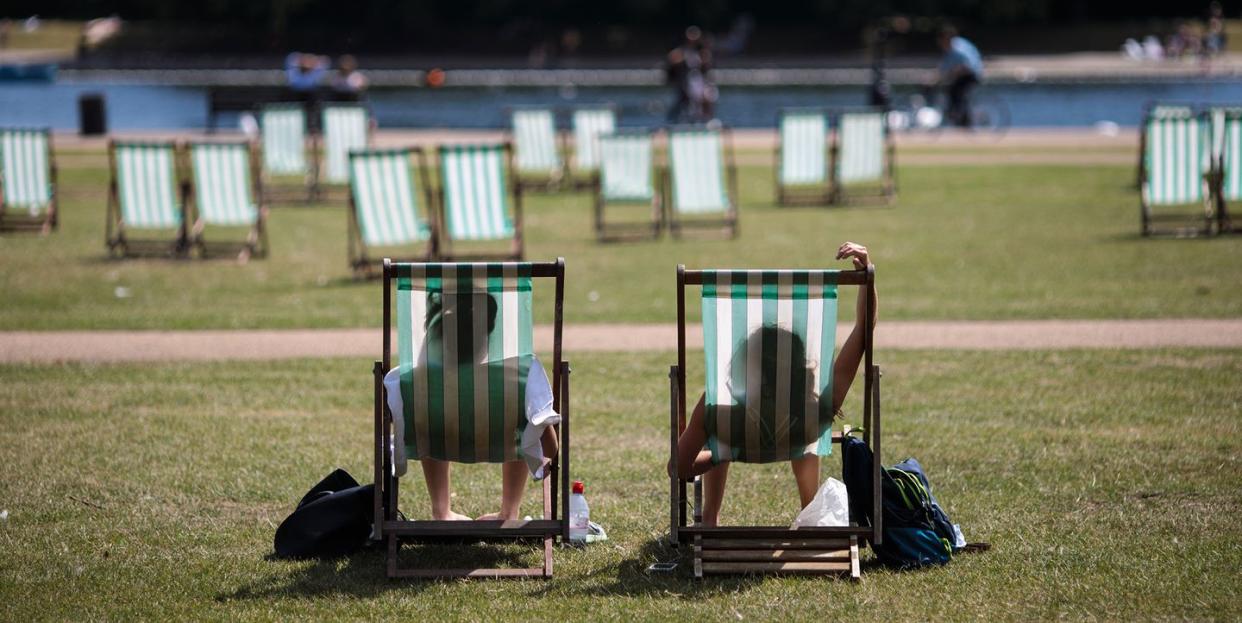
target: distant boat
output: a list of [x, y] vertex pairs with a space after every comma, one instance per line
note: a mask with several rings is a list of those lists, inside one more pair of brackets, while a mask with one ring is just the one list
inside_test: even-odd
[[29, 64], [0, 64], [0, 82], [22, 81], [33, 82], [54, 82], [58, 66], [54, 63], [31, 63]]

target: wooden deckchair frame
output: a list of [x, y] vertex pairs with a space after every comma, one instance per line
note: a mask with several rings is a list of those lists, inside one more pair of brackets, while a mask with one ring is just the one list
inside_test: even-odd
[[602, 176], [602, 166], [595, 176], [593, 189], [594, 197], [593, 225], [598, 242], [611, 242], [650, 239], [655, 239], [659, 237], [663, 216], [662, 194], [659, 185], [659, 168], [656, 163], [656, 143], [659, 133], [643, 130], [621, 130], [613, 133], [614, 136], [633, 135], [641, 135], [650, 137], [652, 146], [651, 165], [652, 196], [649, 203], [651, 214], [650, 222], [631, 221], [609, 222], [607, 218], [607, 206], [611, 203], [624, 203], [641, 205], [641, 200], [629, 201], [615, 200], [609, 201], [604, 195]]
[[[863, 348], [864, 392], [863, 437], [874, 453], [872, 469], [873, 493], [872, 526], [790, 528], [782, 526], [728, 526], [706, 527], [690, 524], [686, 512], [688, 482], [678, 478], [678, 440], [687, 423], [686, 364], [686, 288], [704, 284], [704, 271], [677, 266], [677, 303], [678, 325], [677, 364], [670, 367], [670, 542], [679, 545], [693, 545], [695, 577], [718, 573], [847, 573], [854, 579], [860, 578], [859, 545], [867, 542], [882, 543], [881, 436], [880, 400], [880, 367], [873, 363], [874, 328], [871, 305], [875, 284], [875, 268], [839, 272], [836, 284], [865, 288]], [[695, 478], [694, 521], [701, 520], [701, 478]], [[839, 444], [843, 439], [843, 433], [833, 433], [832, 441]]]
[[[607, 110], [612, 113], [614, 122], [614, 133], [620, 132], [620, 128], [615, 126], [618, 117], [619, 107], [613, 103], [604, 103], [595, 105], [583, 105], [575, 106], [567, 112], [568, 119], [567, 128], [564, 132], [564, 150], [567, 155], [564, 160], [566, 171], [566, 178], [571, 188], [578, 190], [593, 190], [599, 188], [601, 172], [598, 167], [593, 171], [584, 172], [578, 169], [576, 165], [580, 149], [573, 124], [573, 115], [580, 110]], [[572, 159], [568, 157], [568, 148], [570, 137], [574, 139]]]
[[513, 121], [515, 113], [524, 110], [532, 111], [547, 110], [551, 112], [553, 124], [554, 144], [561, 161], [559, 170], [550, 172], [546, 178], [538, 175], [532, 176], [521, 171], [512, 163], [510, 168], [513, 181], [522, 190], [528, 189], [549, 192], [559, 191], [567, 185], [573, 187], [568, 155], [569, 151], [568, 133], [563, 130], [562, 118], [564, 111], [557, 107], [531, 106], [514, 106], [505, 108], [505, 113], [508, 123], [505, 134], [505, 142], [511, 146], [518, 144]]
[[[373, 509], [375, 520], [372, 538], [385, 541], [386, 550], [386, 573], [389, 578], [404, 577], [427, 578], [457, 577], [494, 578], [551, 578], [553, 571], [552, 544], [558, 535], [563, 543], [569, 542], [570, 442], [569, 363], [563, 359], [562, 342], [565, 260], [531, 264], [531, 277], [555, 280], [552, 381], [553, 407], [561, 416], [561, 423], [554, 427], [558, 434], [561, 452], [560, 457], [553, 457], [546, 477], [541, 481], [544, 519], [505, 521], [444, 521], [399, 519], [398, 504], [399, 482], [392, 474], [393, 460], [388, 443], [392, 430], [392, 416], [388, 409], [383, 379], [390, 368], [392, 353], [392, 282], [397, 276], [392, 261], [386, 258], [383, 262], [383, 359], [374, 363], [374, 488]], [[541, 539], [543, 546], [543, 563], [541, 567], [513, 569], [487, 568], [413, 569], [397, 567], [397, 556], [401, 541], [437, 541], [446, 537], [457, 537], [506, 540]]]
[[[1201, 180], [1203, 196], [1203, 211], [1201, 216], [1191, 214], [1153, 213], [1147, 190], [1148, 177], [1146, 136], [1149, 124], [1159, 119], [1148, 115], [1140, 128], [1141, 143], [1139, 177], [1141, 235], [1145, 237], [1158, 236], [1190, 237], [1211, 235], [1213, 224], [1219, 217], [1216, 211], [1218, 205], [1218, 189], [1215, 163], [1210, 161], [1209, 170], [1204, 172]], [[1207, 147], [1211, 161], [1211, 138], [1210, 119], [1204, 111], [1192, 112], [1192, 117], [1208, 125], [1209, 143]], [[1158, 228], [1154, 226], [1159, 223], [1180, 223], [1185, 224], [1200, 220], [1202, 224], [1197, 227], [1186, 226], [1167, 228]]]
[[[261, 183], [261, 187], [266, 194], [261, 200], [264, 204], [269, 205], [277, 200], [296, 199], [304, 203], [310, 203], [316, 200], [318, 190], [319, 160], [318, 147], [311, 129], [310, 117], [315, 107], [311, 102], [287, 102], [271, 103], [259, 108], [260, 138], [257, 142], [256, 153], [260, 163], [259, 171], [263, 177], [270, 174], [263, 165], [264, 159], [264, 152], [262, 136], [266, 131], [261, 120], [264, 108], [296, 107], [301, 109], [303, 114], [303, 142], [302, 151], [308, 167], [303, 181], [304, 192], [281, 194], [273, 193], [277, 186], [273, 181], [269, 183]], [[282, 175], [279, 177], [290, 177]]]
[[[405, 153], [408, 167], [411, 154], [415, 159], [415, 165], [422, 189], [422, 198], [428, 226], [432, 234], [424, 244], [424, 252], [403, 258], [388, 258], [394, 262], [426, 262], [436, 258], [438, 253], [438, 236], [439, 228], [434, 207], [435, 196], [430, 181], [430, 173], [427, 165], [425, 150], [418, 146], [406, 148], [383, 150], [368, 150], [367, 154], [384, 153]], [[348, 196], [348, 217], [347, 252], [350, 265], [355, 277], [368, 279], [381, 276], [374, 270], [381, 265], [381, 261], [368, 255], [369, 247], [362, 238], [352, 186], [354, 182], [351, 167], [350, 182], [351, 187]]]
[[[517, 179], [513, 164], [514, 152], [512, 143], [506, 142], [500, 145], [504, 152], [506, 179], [513, 209], [513, 234], [508, 252], [474, 251], [459, 253], [453, 251], [453, 241], [448, 227], [446, 189], [443, 180], [443, 163], [439, 161], [439, 150], [437, 154], [437, 169], [440, 173], [441, 179], [438, 185], [436, 208], [438, 216], [435, 222], [442, 225], [437, 231], [436, 259], [443, 261], [520, 261], [524, 255], [523, 212], [522, 208], [523, 186]], [[493, 241], [459, 241], [458, 244], [483, 245]], [[452, 145], [441, 145], [440, 148], [452, 147]]]
[[[781, 108], [777, 114], [777, 139], [774, 149], [774, 183], [776, 194], [776, 205], [781, 206], [810, 205], [826, 205], [833, 200], [833, 185], [831, 177], [833, 149], [831, 118], [827, 108]], [[782, 168], [783, 139], [782, 126], [785, 115], [815, 113], [823, 116], [825, 124], [824, 145], [825, 169], [824, 182], [820, 184], [789, 186], [783, 183], [781, 172]]]
[[671, 150], [672, 136], [679, 131], [699, 131], [712, 129], [695, 126], [674, 126], [664, 130], [667, 138], [666, 161], [665, 166], [660, 168], [660, 179], [658, 183], [662, 193], [661, 203], [664, 209], [664, 220], [672, 237], [681, 238], [683, 231], [719, 232], [729, 238], [736, 238], [739, 232], [738, 205], [740, 197], [731, 129], [726, 125], [716, 129], [721, 135], [726, 181], [726, 192], [730, 204], [723, 217], [696, 217], [684, 218], [679, 215], [673, 200], [675, 196], [672, 178], [672, 159]]
[[[187, 192], [188, 202], [194, 209], [187, 208], [187, 214], [193, 214], [193, 224], [190, 231], [188, 244], [199, 249], [201, 256], [205, 258], [218, 251], [248, 251], [251, 258], [266, 258], [269, 251], [266, 223], [268, 208], [264, 197], [261, 176], [261, 165], [256, 155], [259, 148], [254, 141], [191, 141], [186, 144], [180, 155], [182, 162], [180, 168], [187, 173], [186, 182], [189, 186]], [[242, 146], [246, 148], [248, 169], [251, 177], [250, 190], [252, 198], [255, 202], [256, 216], [245, 241], [239, 242], [206, 242], [203, 231], [206, 226], [199, 211], [197, 189], [198, 180], [193, 165], [193, 147], [202, 145], [223, 145]]]
[[[184, 256], [190, 245], [189, 233], [188, 202], [191, 188], [177, 156], [182, 143], [174, 141], [118, 141], [110, 138], [108, 145], [108, 154], [110, 174], [105, 227], [105, 243], [110, 256], [122, 258], [126, 257], [159, 255]], [[176, 239], [172, 241], [149, 239], [132, 239], [127, 236], [121, 214], [117, 177], [116, 148], [118, 143], [129, 145], [143, 145], [171, 148], [173, 155], [172, 164], [174, 183], [177, 187], [177, 197], [180, 205], [181, 221]]]
[[4, 200], [3, 187], [5, 181], [0, 174], [0, 231], [32, 231], [36, 230], [45, 235], [58, 228], [59, 219], [58, 202], [58, 168], [55, 161], [55, 151], [52, 144], [51, 128], [27, 128], [11, 127], [6, 130], [42, 132], [45, 136], [47, 149], [48, 177], [50, 188], [48, 204], [42, 214], [34, 216], [14, 211], [10, 213]]
[[[891, 203], [895, 197], [897, 188], [895, 171], [896, 161], [896, 152], [894, 136], [882, 108], [843, 108], [833, 109], [830, 116], [831, 131], [829, 167], [830, 187], [830, 202], [836, 204], [851, 204], [869, 202]], [[875, 113], [881, 116], [884, 142], [883, 155], [883, 172], [878, 186], [864, 186], [860, 190], [857, 185], [850, 191], [839, 179], [839, 162], [841, 150], [841, 120], [843, 115], [852, 113]]]
[[[323, 180], [322, 174], [325, 167], [327, 154], [326, 147], [324, 116], [330, 108], [355, 108], [363, 110], [366, 115], [366, 144], [363, 149], [371, 149], [374, 144], [375, 123], [372, 112], [366, 104], [359, 102], [328, 102], [318, 106], [319, 121], [315, 132], [311, 134], [311, 159], [312, 182], [310, 196], [317, 201], [322, 201], [326, 199], [330, 188], [343, 188], [345, 192], [349, 194], [349, 183], [347, 171], [347, 180], [342, 184], [333, 182], [329, 183]], [[346, 157], [346, 165], [348, 168], [348, 151]]]

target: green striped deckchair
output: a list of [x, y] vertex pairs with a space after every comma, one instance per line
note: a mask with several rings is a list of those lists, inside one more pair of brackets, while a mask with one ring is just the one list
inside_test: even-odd
[[[594, 222], [597, 238], [602, 241], [633, 237], [658, 237], [660, 222], [660, 207], [659, 196], [655, 191], [652, 177], [654, 148], [652, 133], [645, 131], [630, 131], [605, 134], [598, 138], [600, 165], [600, 178], [596, 190]], [[616, 204], [646, 205], [650, 211], [650, 217], [644, 222], [610, 222], [606, 216], [607, 206]]]
[[417, 153], [425, 206], [430, 206], [430, 192], [422, 149], [405, 149], [355, 151], [350, 153], [350, 198], [351, 210], [349, 252], [351, 266], [357, 273], [369, 273], [378, 261], [367, 253], [373, 247], [409, 246], [424, 243], [424, 252], [415, 259], [426, 260], [434, 255], [433, 229], [429, 220], [419, 216], [419, 198], [411, 174], [411, 155]]
[[[443, 145], [439, 147], [440, 203], [444, 228], [437, 246], [440, 258], [485, 258], [522, 259], [523, 243], [521, 224], [521, 190], [519, 185], [508, 183], [507, 176], [512, 150], [509, 144], [493, 145]], [[510, 251], [501, 253], [456, 253], [452, 248], [455, 243], [475, 243], [511, 239]]]
[[833, 187], [834, 201], [859, 195], [858, 185], [880, 183], [878, 194], [886, 198], [892, 196], [893, 182], [891, 171], [892, 145], [890, 141], [884, 111], [876, 110], [842, 113], [838, 118], [833, 151]]
[[[1192, 106], [1188, 104], [1160, 103], [1149, 103], [1145, 107], [1140, 127], [1145, 129], [1150, 121], [1172, 117], [1186, 117], [1195, 114]], [[1136, 168], [1136, 187], [1141, 187], [1143, 183], [1143, 174], [1147, 150], [1146, 145], [1146, 132], [1139, 131], [1139, 139], [1138, 162]]]
[[[677, 439], [686, 428], [686, 288], [700, 287], [704, 367], [704, 431], [713, 463], [739, 462], [760, 463], [794, 460], [809, 455], [828, 456], [844, 434], [833, 432], [833, 375], [839, 286], [853, 285], [870, 291], [874, 286], [874, 270], [712, 270], [690, 271], [678, 266], [678, 364], [670, 371], [673, 474], [677, 467]], [[693, 538], [696, 574], [766, 571], [843, 572], [859, 577], [857, 541], [878, 536], [880, 526], [855, 526], [834, 528], [720, 527], [686, 526], [686, 484], [672, 476], [671, 540], [684, 543]], [[873, 330], [870, 310], [864, 310], [868, 319], [864, 329], [865, 378], [863, 424], [879, 465], [879, 369], [872, 365]], [[803, 541], [821, 554], [789, 558], [777, 553], [756, 557], [753, 550], [781, 550], [791, 540]], [[696, 479], [696, 519], [702, 485]], [[878, 494], [873, 516], [879, 517]]]
[[266, 209], [259, 202], [262, 195], [258, 187], [252, 146], [247, 142], [192, 142], [189, 150], [195, 190], [193, 194], [195, 219], [191, 239], [205, 256], [210, 248], [204, 236], [205, 227], [247, 227], [250, 231], [241, 246], [241, 257], [266, 256], [267, 244], [264, 222]]
[[1218, 232], [1235, 232], [1228, 210], [1229, 203], [1242, 201], [1242, 107], [1220, 107], [1212, 109], [1213, 145], [1213, 153], [1216, 175], [1216, 204]]
[[324, 161], [324, 181], [330, 184], [345, 184], [349, 181], [348, 158], [349, 151], [365, 149], [370, 142], [369, 119], [366, 108], [360, 105], [333, 104], [324, 107], [322, 113], [322, 126]]
[[271, 104], [263, 107], [260, 112], [260, 124], [262, 139], [263, 167], [266, 174], [276, 176], [308, 176], [309, 170], [306, 155], [306, 123], [305, 112], [302, 104]]
[[[110, 252], [124, 255], [147, 250], [180, 252], [184, 250], [188, 241], [186, 222], [187, 184], [179, 183], [176, 162], [176, 145], [171, 142], [130, 142], [112, 141], [109, 148], [112, 177], [109, 194], [106, 242]], [[171, 241], [164, 239], [132, 239], [129, 232], [142, 230], [155, 231], [177, 230], [176, 237]]]
[[[778, 205], [808, 202], [822, 203], [831, 200], [828, 172], [828, 124], [826, 112], [816, 109], [784, 109], [778, 115], [777, 177], [776, 186]], [[808, 187], [814, 192], [807, 193]]]
[[51, 149], [50, 130], [46, 128], [0, 128], [0, 230], [19, 229], [38, 229], [45, 233], [58, 226], [56, 194], [56, 169]]
[[[665, 203], [671, 234], [679, 236], [683, 227], [693, 226], [700, 227], [704, 226], [720, 228], [731, 236], [737, 236], [736, 175], [732, 160], [731, 142], [727, 137], [727, 130], [699, 128], [676, 128], [669, 131], [669, 170], [665, 183], [667, 189]], [[717, 218], [702, 218], [721, 215]]]
[[511, 114], [512, 140], [514, 147], [514, 161], [518, 184], [524, 185], [556, 185], [565, 174], [564, 163], [559, 149], [554, 112], [550, 109], [542, 108], [514, 109]]
[[[532, 295], [537, 280], [555, 282], [555, 309], [560, 310], [564, 278], [564, 259], [551, 263], [384, 263], [385, 309], [383, 360], [375, 364], [376, 478], [374, 537], [387, 540], [389, 577], [549, 577], [552, 572], [552, 541], [555, 536], [568, 537], [569, 438], [568, 365], [561, 360], [562, 319], [558, 310], [553, 330], [553, 405], [562, 417], [558, 432], [562, 449], [542, 483], [544, 512], [539, 520], [457, 522], [404, 520], [398, 510], [398, 485], [404, 470], [396, 466], [400, 461], [430, 459], [463, 463], [501, 463], [520, 459], [519, 442], [527, 423], [525, 391], [535, 358]], [[442, 537], [543, 538], [544, 566], [527, 569], [398, 569], [396, 560], [400, 542]], [[382, 384], [392, 361], [392, 288], [394, 282], [397, 368], [402, 413], [388, 411]]]
[[575, 149], [574, 158], [574, 167], [577, 172], [592, 177], [599, 172], [601, 161], [599, 140], [601, 136], [613, 133], [616, 128], [616, 114], [612, 107], [576, 108], [572, 114], [572, 123]]
[[[1158, 233], [1210, 233], [1212, 217], [1212, 205], [1208, 178], [1211, 156], [1210, 122], [1201, 115], [1189, 114], [1149, 118], [1143, 130], [1145, 149], [1141, 191], [1141, 219], [1143, 236]], [[1180, 227], [1168, 230], [1158, 230], [1152, 226], [1155, 221], [1194, 221], [1202, 219], [1198, 227]], [[1185, 205], [1198, 205], [1201, 209], [1198, 213], [1154, 212], [1153, 207]]]

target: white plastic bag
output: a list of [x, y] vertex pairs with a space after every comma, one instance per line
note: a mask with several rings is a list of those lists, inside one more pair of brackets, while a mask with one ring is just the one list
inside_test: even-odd
[[830, 478], [823, 483], [813, 499], [798, 515], [793, 524], [792, 528], [811, 527], [849, 526], [848, 497], [844, 483], [834, 478]]

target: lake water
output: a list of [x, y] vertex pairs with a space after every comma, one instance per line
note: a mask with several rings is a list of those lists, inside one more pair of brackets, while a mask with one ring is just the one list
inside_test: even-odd
[[[383, 88], [373, 90], [369, 98], [380, 127], [502, 128], [506, 122], [506, 107], [522, 105], [572, 106], [608, 102], [618, 105], [623, 126], [653, 126], [662, 124], [673, 97], [665, 87], [623, 87], [535, 88]], [[114, 131], [196, 129], [207, 125], [207, 87], [159, 86], [88, 82], [23, 83], [0, 83], [0, 126], [48, 126], [65, 131], [78, 128], [77, 97], [85, 92], [99, 92], [105, 95], [109, 128]], [[1145, 103], [1160, 100], [1229, 104], [1242, 103], [1242, 80], [1201, 80], [1142, 83], [1006, 83], [986, 85], [984, 91], [1004, 101], [1009, 108], [1013, 127], [1083, 127], [1107, 120], [1127, 127], [1139, 124]], [[777, 109], [790, 106], [853, 106], [865, 103], [865, 93], [862, 87], [764, 87], [722, 87], [717, 115], [733, 127], [774, 127]], [[236, 126], [237, 115], [221, 115], [222, 127]], [[898, 89], [898, 100], [904, 99], [905, 91]]]

